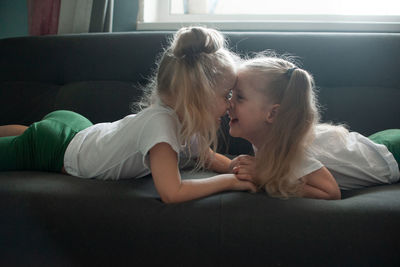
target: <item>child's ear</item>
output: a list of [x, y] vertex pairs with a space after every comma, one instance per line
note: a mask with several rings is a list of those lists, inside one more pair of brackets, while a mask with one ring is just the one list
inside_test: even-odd
[[266, 122], [271, 123], [273, 123], [278, 112], [280, 105], [278, 104], [274, 104], [267, 113], [266, 118]]

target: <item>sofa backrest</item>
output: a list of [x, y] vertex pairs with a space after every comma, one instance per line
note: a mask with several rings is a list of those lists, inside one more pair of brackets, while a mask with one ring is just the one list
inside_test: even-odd
[[[85, 34], [0, 39], [0, 125], [18, 123], [27, 125], [42, 118], [48, 112], [58, 109], [70, 109], [85, 115], [94, 123], [99, 122], [117, 120], [131, 112], [131, 103], [137, 100], [141, 94], [140, 86], [145, 84], [155, 67], [155, 62], [173, 32], [133, 32], [131, 33]], [[367, 135], [386, 128], [398, 128], [400, 124], [400, 110], [399, 106], [400, 92], [400, 34], [366, 33], [306, 33], [226, 32], [231, 50], [243, 55], [270, 49], [282, 54], [287, 53], [297, 56], [303, 67], [313, 74], [318, 89], [323, 121], [348, 124], [351, 129]], [[225, 122], [224, 127], [225, 133], [227, 126]]]
[[232, 37], [231, 45], [241, 54], [251, 51], [260, 51], [271, 48], [281, 54], [288, 53], [297, 56], [303, 64], [303, 68], [311, 72], [314, 76], [321, 106], [322, 120], [337, 123], [345, 123], [353, 130], [367, 135], [383, 129], [400, 127], [400, 34], [362, 33], [234, 33]]

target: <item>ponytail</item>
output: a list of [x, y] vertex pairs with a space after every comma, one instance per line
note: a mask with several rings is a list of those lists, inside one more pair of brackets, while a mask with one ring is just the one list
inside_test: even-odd
[[235, 55], [226, 49], [226, 43], [222, 34], [216, 30], [199, 27], [184, 27], [177, 32], [170, 41], [170, 45], [165, 50], [158, 64], [157, 72], [154, 80], [150, 84], [153, 86], [152, 91], [153, 98], [159, 98], [166, 104], [170, 106], [180, 115], [180, 119], [182, 126], [180, 134], [180, 139], [182, 144], [189, 144], [193, 136], [196, 136], [199, 150], [198, 156], [197, 167], [204, 167], [211, 146], [214, 151], [217, 146], [217, 127], [213, 111], [216, 105], [215, 101], [216, 97], [215, 90], [218, 81], [224, 77], [228, 72], [235, 72]]
[[264, 81], [263, 93], [275, 103], [280, 105], [276, 116], [270, 128], [266, 134], [262, 145], [258, 150], [256, 156], [256, 180], [260, 188], [264, 189], [272, 196], [284, 197], [297, 196], [299, 193], [301, 183], [294, 180], [292, 172], [295, 166], [304, 157], [305, 147], [312, 141], [314, 127], [319, 120], [319, 116], [315, 99], [313, 79], [311, 75], [306, 71], [297, 67], [289, 61], [283, 59], [272, 57], [263, 57], [250, 60], [243, 66], [243, 70], [254, 75]]

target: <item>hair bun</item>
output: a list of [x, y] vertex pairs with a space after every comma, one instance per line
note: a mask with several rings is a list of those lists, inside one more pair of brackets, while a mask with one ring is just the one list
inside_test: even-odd
[[201, 27], [184, 27], [177, 32], [174, 38], [172, 45], [172, 52], [175, 56], [179, 58], [184, 57], [192, 57], [198, 55], [202, 53], [213, 53], [215, 52], [224, 46], [224, 37], [220, 33], [215, 30]]

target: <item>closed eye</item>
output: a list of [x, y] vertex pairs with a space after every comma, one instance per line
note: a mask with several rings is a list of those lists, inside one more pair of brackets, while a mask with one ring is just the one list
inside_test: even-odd
[[239, 94], [236, 94], [236, 99], [239, 101], [243, 100], [245, 98]]
[[243, 101], [244, 99], [245, 101], [245, 98], [240, 90], [241, 89], [235, 88], [236, 89], [232, 90], [232, 100], [239, 102]]

